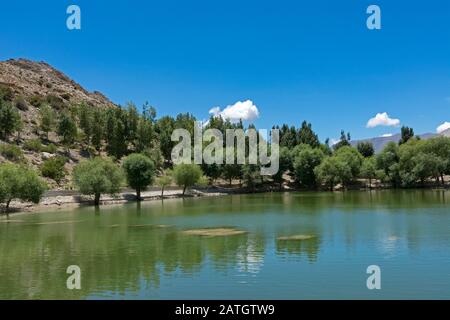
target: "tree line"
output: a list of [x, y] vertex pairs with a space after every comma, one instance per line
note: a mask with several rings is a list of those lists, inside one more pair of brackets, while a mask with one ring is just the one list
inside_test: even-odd
[[[159, 184], [162, 190], [173, 182], [183, 187], [183, 195], [187, 188], [199, 182], [213, 184], [220, 178], [231, 184], [235, 181], [252, 189], [264, 184], [275, 184], [282, 188], [284, 183], [293, 181], [297, 186], [307, 189], [326, 188], [332, 190], [338, 185], [347, 188], [362, 181], [372, 188], [375, 180], [387, 186], [398, 187], [422, 186], [432, 180], [445, 185], [444, 176], [450, 174], [450, 138], [442, 137], [422, 140], [414, 136], [413, 128], [403, 127], [401, 140], [397, 143], [389, 143], [377, 156], [371, 143], [361, 142], [355, 147], [351, 146], [351, 135], [342, 130], [340, 140], [331, 146], [328, 139], [321, 143], [311, 124], [305, 121], [298, 127], [285, 125], [273, 126], [280, 131], [280, 170], [272, 177], [260, 176], [260, 166], [252, 164], [210, 164], [173, 166], [171, 162], [171, 152], [175, 144], [171, 139], [173, 129], [186, 128], [193, 136], [195, 117], [190, 113], [180, 113], [176, 117], [166, 116], [157, 118], [155, 109], [147, 103], [139, 110], [132, 102], [123, 107], [98, 107], [88, 103], [66, 104], [55, 98], [31, 99], [27, 102], [0, 87], [0, 137], [3, 142], [0, 146], [0, 153], [14, 164], [0, 164], [0, 202], [8, 206], [12, 199], [31, 201], [39, 200], [33, 193], [42, 195], [46, 188], [38, 175], [52, 179], [59, 184], [68, 174], [65, 169], [72, 148], [82, 149], [89, 158], [75, 166], [72, 176], [73, 185], [83, 193], [93, 195], [95, 204], [99, 202], [102, 193], [116, 193], [125, 183], [136, 190], [137, 199], [141, 199], [141, 191], [153, 184]], [[19, 110], [25, 111], [28, 103], [38, 108], [39, 118], [35, 129], [36, 139], [22, 141], [20, 133], [23, 129], [23, 122]], [[38, 172], [34, 172], [24, 163], [20, 148], [14, 145], [22, 143], [24, 149], [57, 154], [43, 161]], [[247, 129], [255, 127], [251, 124], [245, 128], [242, 122], [232, 123], [219, 117], [211, 117], [204, 129], [214, 128], [224, 133], [227, 129]], [[18, 176], [17, 185], [33, 186], [33, 192], [23, 187], [11, 188], [11, 176]], [[58, 136], [58, 141], [50, 141], [50, 132]], [[63, 152], [59, 152], [56, 143], [64, 147]]]

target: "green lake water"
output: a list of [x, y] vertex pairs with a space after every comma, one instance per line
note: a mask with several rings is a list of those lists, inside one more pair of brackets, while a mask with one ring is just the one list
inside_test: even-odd
[[[277, 193], [165, 200], [96, 208], [90, 207], [33, 214], [12, 214], [9, 224], [0, 219], [0, 299], [348, 299], [450, 299], [450, 191], [434, 190], [417, 190], [395, 191], [388, 190], [371, 192]], [[183, 230], [224, 226], [237, 228], [247, 233], [232, 236], [206, 237], [183, 234]], [[79, 265], [81, 272], [81, 290], [68, 290], [66, 268], [71, 265]], [[367, 290], [368, 265], [378, 265], [381, 269], [381, 290]], [[314, 235], [312, 239], [280, 241], [276, 238], [294, 235]]]

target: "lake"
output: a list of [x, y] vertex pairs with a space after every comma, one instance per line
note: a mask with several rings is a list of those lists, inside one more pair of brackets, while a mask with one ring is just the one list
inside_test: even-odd
[[[386, 190], [382, 191], [314, 192], [274, 193], [165, 200], [95, 208], [87, 207], [34, 214], [12, 214], [8, 223], [0, 219], [0, 299], [365, 299], [450, 299], [450, 191], [436, 190]], [[247, 233], [210, 237], [186, 234], [184, 230], [213, 227], [233, 227]], [[381, 290], [369, 290], [365, 284], [369, 275], [365, 271], [370, 264], [381, 267]], [[66, 288], [67, 268], [71, 265], [78, 265], [81, 271], [81, 290], [70, 290]], [[293, 235], [309, 235], [301, 240], [279, 240]]]

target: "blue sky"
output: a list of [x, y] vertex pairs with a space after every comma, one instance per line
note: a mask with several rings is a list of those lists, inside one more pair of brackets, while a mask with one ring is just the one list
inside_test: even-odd
[[[139, 105], [148, 100], [161, 115], [190, 111], [201, 119], [206, 119], [211, 108], [218, 106], [222, 108], [249, 99], [257, 106], [260, 117], [253, 122], [259, 127], [268, 128], [277, 123], [300, 124], [304, 119], [310, 121], [322, 140], [326, 138], [337, 138], [341, 129], [351, 132], [354, 139], [398, 132], [399, 127], [384, 127], [366, 128], [367, 121], [378, 113], [387, 112], [390, 117], [414, 128], [417, 133], [434, 132], [437, 126], [450, 120], [450, 2], [446, 0], [411, 1], [351, 0], [344, 1], [228, 0], [152, 1], [56, 0], [52, 1], [8, 1], [2, 4], [0, 14], [0, 59], [23, 58], [47, 61], [90, 90], [99, 90], [121, 105], [130, 100]], [[66, 27], [66, 8], [71, 4], [80, 5], [83, 30], [69, 31]], [[382, 30], [368, 30], [366, 26], [366, 9], [372, 3], [381, 7]]]

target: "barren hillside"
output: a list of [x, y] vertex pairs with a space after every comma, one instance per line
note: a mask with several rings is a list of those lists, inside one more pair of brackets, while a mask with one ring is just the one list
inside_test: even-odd
[[[67, 153], [61, 145], [60, 140], [54, 131], [50, 132], [48, 141], [44, 141], [43, 150], [50, 144], [56, 145], [56, 152], [31, 150], [24, 145], [28, 142], [42, 137], [42, 132], [39, 132], [39, 108], [44, 104], [50, 105], [57, 115], [69, 110], [70, 106], [83, 102], [94, 108], [100, 108], [117, 107], [109, 99], [99, 92], [89, 92], [80, 85], [61, 72], [44, 62], [35, 62], [24, 59], [12, 59], [0, 62], [0, 92], [5, 100], [11, 102], [19, 112], [23, 124], [23, 128], [20, 133], [8, 138], [8, 141], [0, 140], [0, 145], [15, 145], [22, 150], [26, 162], [37, 169], [45, 159], [59, 154], [67, 156]], [[76, 143], [70, 151], [69, 158], [66, 168], [70, 173], [74, 163], [78, 162], [84, 155]], [[0, 163], [6, 161], [5, 155], [0, 154]], [[53, 181], [49, 180], [50, 185], [57, 187]]]

